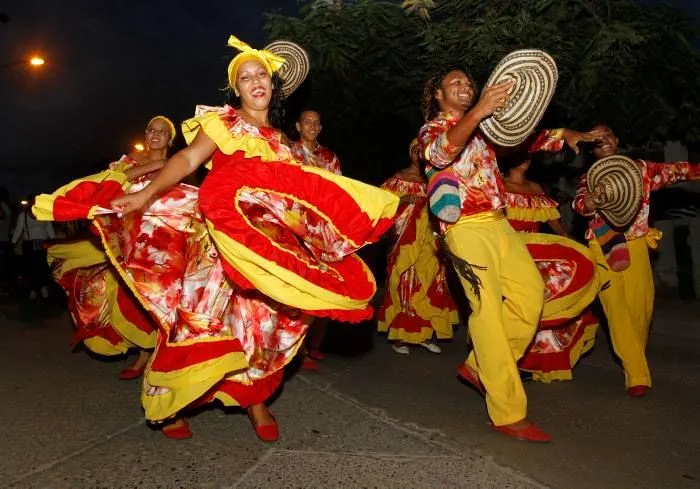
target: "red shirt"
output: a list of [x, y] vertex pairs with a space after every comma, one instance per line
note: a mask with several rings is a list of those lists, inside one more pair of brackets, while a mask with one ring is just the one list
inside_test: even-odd
[[300, 162], [305, 165], [313, 166], [325, 169], [338, 175], [342, 175], [340, 167], [340, 163], [338, 157], [329, 149], [319, 145], [312, 151], [306, 148], [301, 141], [292, 143], [291, 150], [294, 157]]
[[[451, 165], [458, 177], [462, 216], [468, 216], [484, 212], [503, 209], [507, 205], [502, 175], [498, 167], [496, 154], [493, 148], [479, 132], [475, 132], [463, 148], [453, 145], [447, 140], [446, 132], [457, 124], [459, 118], [450, 113], [441, 113], [434, 119], [428, 122], [421, 128], [418, 138], [421, 151], [429, 165], [438, 169], [444, 169]], [[530, 147], [530, 151], [560, 151], [563, 147], [564, 142], [561, 138], [561, 131], [542, 131]]]
[[[642, 205], [636, 218], [625, 233], [627, 239], [643, 238], [649, 230], [650, 193], [675, 183], [683, 181], [700, 179], [700, 164], [687, 162], [667, 163], [650, 162], [643, 160], [636, 160], [642, 169], [643, 179], [643, 190]], [[579, 181], [575, 198], [572, 203], [573, 209], [579, 214], [590, 218], [585, 238], [590, 240], [595, 237], [592, 230], [600, 225], [605, 220], [598, 212], [586, 213], [583, 208], [583, 202], [587, 194], [586, 178], [585, 173]]]

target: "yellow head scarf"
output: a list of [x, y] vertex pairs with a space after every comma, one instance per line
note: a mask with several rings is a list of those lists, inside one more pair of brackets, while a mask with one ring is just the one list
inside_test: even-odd
[[177, 132], [174, 124], [168, 117], [161, 115], [157, 115], [148, 122], [147, 127], [149, 127], [154, 121], [159, 120], [163, 121], [168, 126], [170, 134], [170, 141], [173, 141], [177, 134]]
[[228, 41], [228, 45], [240, 51], [240, 53], [233, 58], [228, 67], [228, 77], [230, 86], [235, 87], [236, 76], [239, 69], [242, 64], [247, 61], [254, 60], [259, 61], [270, 75], [279, 70], [285, 62], [285, 59], [269, 51], [253, 49], [247, 44], [239, 40], [235, 36], [231, 35]]

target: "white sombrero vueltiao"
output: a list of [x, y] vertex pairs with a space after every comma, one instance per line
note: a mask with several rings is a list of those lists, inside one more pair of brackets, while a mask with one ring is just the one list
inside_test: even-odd
[[309, 58], [307, 53], [302, 47], [295, 43], [287, 40], [278, 40], [269, 44], [264, 49], [273, 53], [285, 59], [285, 63], [281, 67], [278, 72], [283, 82], [282, 90], [285, 98], [291, 95], [304, 81], [309, 74], [310, 66]]
[[633, 222], [637, 215], [641, 206], [643, 197], [643, 178], [642, 171], [638, 164], [630, 158], [619, 155], [614, 155], [601, 159], [592, 164], [587, 172], [586, 183], [588, 192], [592, 192], [600, 187], [605, 195], [605, 202], [597, 211], [615, 228], [625, 228]]
[[554, 94], [558, 79], [558, 71], [554, 59], [544, 51], [532, 49], [524, 49], [511, 52], [499, 62], [486, 83], [485, 87], [511, 80], [515, 82], [509, 93], [510, 100], [506, 108], [496, 110], [493, 115], [480, 123], [481, 130], [491, 141], [500, 146], [511, 147], [519, 145], [536, 129]]

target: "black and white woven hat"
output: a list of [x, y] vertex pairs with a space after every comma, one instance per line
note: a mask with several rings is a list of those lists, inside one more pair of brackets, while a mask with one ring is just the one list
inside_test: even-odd
[[480, 123], [481, 130], [491, 141], [500, 146], [511, 147], [519, 145], [535, 130], [546, 110], [554, 94], [558, 79], [558, 71], [554, 59], [544, 51], [532, 49], [525, 49], [511, 52], [499, 62], [486, 83], [485, 87], [513, 80], [514, 84], [509, 93], [509, 103], [505, 108], [496, 110], [493, 115]]
[[264, 49], [284, 58], [285, 62], [278, 71], [283, 83], [282, 90], [286, 98], [290, 95], [304, 82], [309, 73], [310, 65], [309, 57], [306, 51], [300, 46], [293, 42], [285, 40], [278, 40], [269, 44]]
[[598, 208], [598, 212], [615, 228], [625, 228], [631, 224], [637, 216], [643, 200], [643, 177], [641, 167], [630, 158], [619, 155], [613, 155], [599, 160], [592, 164], [587, 173], [586, 182], [588, 193], [600, 188], [605, 196], [605, 203]]

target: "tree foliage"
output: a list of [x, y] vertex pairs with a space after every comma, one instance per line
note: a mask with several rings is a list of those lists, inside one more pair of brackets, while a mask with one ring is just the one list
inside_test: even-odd
[[362, 176], [380, 178], [404, 163], [405, 147], [421, 123], [420, 105], [423, 83], [438, 67], [460, 64], [483, 83], [500, 57], [515, 49], [530, 47], [546, 50], [556, 59], [560, 74], [557, 92], [544, 121], [549, 126], [569, 126], [584, 129], [599, 121], [610, 124], [626, 144], [641, 146], [669, 139], [680, 140], [690, 144], [700, 144], [700, 53], [692, 44], [697, 34], [691, 19], [679, 9], [624, 0], [469, 0], [338, 1], [304, 2], [298, 17], [270, 15], [266, 27], [270, 38], [289, 38], [307, 47], [313, 62], [309, 100], [326, 114], [324, 124], [334, 146], [364, 168]]

